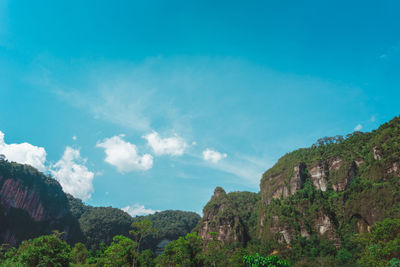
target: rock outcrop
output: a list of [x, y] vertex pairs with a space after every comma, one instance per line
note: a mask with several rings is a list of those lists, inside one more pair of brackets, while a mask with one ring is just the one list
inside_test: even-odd
[[[330, 183], [331, 188], [336, 191], [343, 191], [349, 184], [356, 174], [358, 166], [362, 162], [358, 160], [358, 164], [354, 160], [347, 164], [341, 159], [333, 159], [325, 162], [317, 162], [309, 164], [301, 163], [294, 166], [291, 170], [286, 169], [277, 174], [265, 175], [261, 182], [260, 189], [262, 200], [265, 204], [269, 204], [272, 199], [285, 198], [296, 193], [296, 191], [302, 188], [304, 183], [307, 178], [311, 179], [315, 188], [325, 192], [329, 186], [328, 180]], [[288, 175], [290, 173], [289, 179], [285, 179]], [[341, 175], [342, 174], [344, 168], [345, 174]], [[330, 180], [331, 175], [334, 179]]]
[[64, 233], [63, 239], [71, 243], [83, 240], [83, 236], [80, 230], [79, 224], [77, 219], [73, 217], [69, 210], [68, 201], [58, 182], [42, 174], [32, 167], [24, 165], [8, 162], [4, 160], [0, 162], [0, 243], [7, 243], [11, 245], [16, 245], [26, 239], [45, 234], [50, 234], [54, 229]]
[[255, 206], [259, 199], [257, 194], [248, 192], [232, 192], [228, 194], [220, 187], [216, 187], [214, 194], [203, 210], [203, 217], [197, 227], [198, 234], [205, 240], [211, 240], [216, 234], [216, 238], [224, 242], [236, 242], [245, 243], [250, 239], [249, 229], [255, 226], [256, 222], [253, 223], [249, 221], [250, 215], [255, 213]]
[[40, 200], [40, 195], [38, 191], [32, 190], [21, 184], [21, 180], [10, 179], [6, 179], [0, 176], [0, 184], [2, 184], [0, 191], [0, 204], [4, 207], [10, 208], [21, 209], [27, 212], [32, 219], [36, 222], [43, 221], [50, 218], [47, 214], [42, 202]]

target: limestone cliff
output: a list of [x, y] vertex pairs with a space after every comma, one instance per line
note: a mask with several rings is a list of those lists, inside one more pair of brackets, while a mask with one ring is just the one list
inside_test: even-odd
[[228, 194], [220, 187], [216, 187], [214, 194], [203, 210], [203, 217], [197, 227], [198, 234], [205, 240], [210, 240], [212, 237], [212, 232], [216, 232], [218, 239], [224, 242], [238, 242], [243, 243], [247, 242], [250, 238], [251, 233], [256, 224], [255, 208], [259, 198], [257, 194], [248, 192], [232, 192]]
[[83, 238], [79, 226], [77, 219], [73, 217], [69, 210], [68, 201], [58, 182], [46, 176], [29, 166], [9, 162], [2, 160], [0, 163], [0, 243], [7, 243], [15, 245], [28, 238], [44, 234], [51, 233], [54, 229], [64, 233], [64, 239], [69, 242], [74, 242]]
[[400, 118], [395, 118], [390, 122], [383, 125], [377, 130], [370, 133], [363, 133], [357, 132], [344, 138], [326, 138], [318, 145], [305, 149], [300, 149], [285, 155], [272, 168], [265, 172], [260, 183], [261, 207], [258, 216], [258, 237], [265, 240], [275, 240], [288, 244], [299, 235], [306, 238], [314, 235], [331, 240], [338, 247], [345, 227], [348, 231], [363, 232], [368, 231], [371, 226], [392, 213], [391, 209], [399, 203], [400, 198], [396, 192], [399, 192], [400, 162]]

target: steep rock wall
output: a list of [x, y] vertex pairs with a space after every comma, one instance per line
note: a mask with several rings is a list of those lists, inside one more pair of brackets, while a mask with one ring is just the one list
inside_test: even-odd
[[57, 181], [46, 176], [29, 166], [15, 163], [11, 163], [4, 160], [0, 162], [0, 243], [7, 243], [14, 246], [24, 240], [45, 234], [50, 234], [54, 229], [64, 233], [63, 238], [68, 242], [72, 243], [78, 241], [83, 241], [83, 236], [79, 226], [78, 220], [72, 216], [66, 196]]
[[213, 232], [216, 233], [216, 238], [224, 242], [236, 242], [245, 243], [249, 240], [256, 225], [256, 204], [259, 200], [259, 195], [254, 193], [246, 192], [232, 192], [228, 194], [221, 188], [217, 186], [211, 199], [203, 209], [203, 217], [200, 221], [197, 227], [198, 234], [206, 241], [213, 238]]

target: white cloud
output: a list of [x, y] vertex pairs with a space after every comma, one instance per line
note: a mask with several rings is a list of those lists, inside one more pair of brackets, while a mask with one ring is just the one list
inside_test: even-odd
[[217, 151], [207, 148], [207, 149], [203, 151], [202, 155], [204, 160], [209, 161], [213, 163], [217, 163], [221, 160], [227, 157], [227, 154], [225, 153], [221, 153]]
[[14, 161], [23, 164], [27, 164], [32, 166], [43, 172], [46, 171], [45, 163], [46, 161], [46, 153], [45, 148], [32, 145], [26, 142], [18, 144], [6, 144], [4, 140], [4, 133], [0, 131], [0, 154], [4, 154], [9, 161]]
[[136, 216], [140, 216], [144, 215], [153, 214], [158, 211], [150, 209], [147, 209], [143, 206], [145, 205], [141, 205], [137, 203], [130, 206], [127, 206], [121, 209], [131, 215], [132, 217]]
[[91, 195], [94, 191], [92, 181], [94, 177], [94, 173], [88, 170], [85, 164], [87, 159], [81, 158], [80, 153], [78, 149], [74, 149], [67, 146], [62, 157], [57, 163], [50, 167], [50, 171], [55, 179], [59, 181], [64, 191], [65, 192], [83, 200], [87, 200], [90, 199]]
[[359, 124], [353, 129], [356, 131], [360, 131], [362, 129], [362, 125], [360, 124]]
[[123, 173], [130, 172], [136, 170], [148, 170], [152, 168], [153, 164], [153, 157], [149, 154], [145, 154], [142, 156], [138, 155], [138, 151], [136, 145], [130, 143], [123, 140], [123, 135], [118, 136], [112, 136], [114, 137], [104, 139], [102, 142], [98, 142], [96, 146], [105, 149], [106, 157], [104, 161], [116, 167], [119, 172]]
[[156, 155], [166, 155], [179, 156], [183, 155], [184, 152], [187, 145], [184, 139], [176, 135], [172, 137], [165, 138], [161, 138], [159, 134], [157, 132], [153, 131], [153, 132], [145, 136], [142, 138], [146, 139], [149, 145], [153, 150]]
[[74, 135], [72, 138], [75, 142], [77, 140], [77, 136]]
[[257, 189], [263, 172], [273, 166], [273, 161], [266, 158], [252, 157], [247, 155], [239, 154], [235, 153], [234, 155], [230, 155], [229, 159], [218, 162], [218, 164], [211, 164], [204, 162], [206, 161], [196, 163], [202, 166], [207, 167], [213, 169], [233, 175], [240, 179], [235, 181], [243, 185], [253, 187], [251, 188]]

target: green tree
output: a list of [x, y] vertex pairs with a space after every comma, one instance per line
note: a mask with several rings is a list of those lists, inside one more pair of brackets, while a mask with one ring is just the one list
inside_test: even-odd
[[141, 221], [132, 223], [131, 226], [133, 228], [129, 233], [134, 236], [134, 238], [137, 243], [137, 252], [139, 253], [141, 243], [143, 239], [147, 236], [151, 234], [156, 233], [157, 230], [154, 227], [153, 229], [152, 222], [149, 220], [146, 219]]
[[138, 259], [139, 265], [140, 266], [147, 267], [151, 267], [155, 265], [154, 260], [154, 253], [152, 250], [148, 249], [146, 249], [141, 252]]
[[388, 218], [376, 223], [372, 228], [370, 233], [365, 234], [358, 237], [358, 241], [360, 242], [363, 248], [358, 264], [361, 266], [391, 266], [396, 266], [399, 262], [398, 258], [400, 258], [400, 219], [388, 219]]
[[118, 235], [113, 238], [113, 242], [108, 246], [104, 253], [104, 266], [111, 267], [134, 266], [137, 258], [138, 257], [136, 249], [138, 244], [131, 239], [124, 236]]
[[75, 244], [71, 252], [71, 259], [73, 263], [80, 264], [84, 264], [89, 255], [89, 253], [84, 244], [83, 244], [79, 242]]
[[25, 241], [19, 246], [16, 257], [18, 263], [24, 266], [33, 267], [49, 266], [62, 267], [68, 267], [70, 260], [70, 252], [71, 250], [68, 244], [63, 241], [55, 234], [51, 235], [41, 236], [32, 240]]
[[254, 256], [245, 255], [243, 258], [244, 263], [249, 267], [260, 267], [264, 266], [269, 267], [289, 267], [289, 265], [287, 261], [281, 259], [277, 256], [273, 255], [265, 257], [261, 257], [257, 252]]
[[0, 266], [13, 266], [16, 260], [15, 255], [16, 257], [17, 249], [13, 247], [12, 247], [7, 244], [3, 244], [1, 245], [0, 246]]
[[222, 266], [226, 264], [223, 264], [226, 257], [227, 256], [222, 253], [222, 241], [218, 240], [218, 233], [216, 232], [210, 232], [211, 238], [212, 239], [208, 241], [205, 251], [204, 252], [205, 259], [204, 257], [205, 263], [206, 263], [210, 266], [216, 267], [217, 266]]
[[181, 237], [176, 240], [169, 243], [166, 247], [164, 253], [157, 258], [159, 265], [164, 266], [186, 266], [188, 267], [203, 266], [202, 257], [201, 251], [203, 243], [201, 237], [196, 234], [198, 233], [188, 233], [185, 237]]

